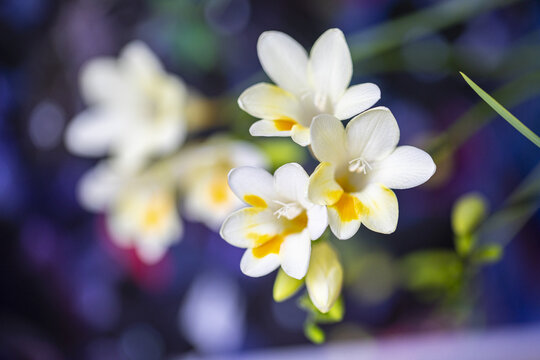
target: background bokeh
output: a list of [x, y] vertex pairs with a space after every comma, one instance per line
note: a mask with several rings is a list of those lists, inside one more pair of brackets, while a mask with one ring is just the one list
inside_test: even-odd
[[486, 197], [493, 212], [504, 207], [507, 198], [539, 163], [540, 150], [484, 105], [458, 74], [461, 70], [496, 97], [536, 133], [540, 133], [540, 2], [532, 0], [406, 0], [275, 1], [237, 0], [1, 0], [0, 5], [0, 226], [1, 260], [0, 359], [158, 359], [188, 352], [206, 353], [308, 344], [302, 332], [305, 313], [292, 301], [276, 304], [272, 299], [273, 274], [256, 280], [242, 275], [238, 266], [242, 251], [231, 246], [202, 224], [186, 221], [185, 237], [156, 265], [146, 266], [130, 251], [119, 249], [109, 240], [102, 215], [90, 214], [81, 208], [74, 193], [78, 180], [96, 161], [69, 155], [62, 142], [65, 125], [85, 107], [78, 89], [78, 73], [83, 63], [96, 56], [116, 55], [129, 40], [140, 39], [148, 44], [168, 69], [209, 100], [213, 120], [191, 136], [200, 138], [221, 130], [253, 142], [273, 155], [274, 167], [288, 161], [302, 161], [309, 172], [317, 165], [307, 153], [282, 143], [250, 138], [247, 129], [254, 120], [235, 106], [240, 91], [265, 78], [257, 58], [256, 43], [261, 32], [272, 29], [287, 32], [307, 48], [327, 29], [338, 26], [346, 34], [354, 62], [354, 83], [374, 82], [382, 89], [380, 104], [391, 108], [401, 128], [401, 142], [427, 148], [439, 163], [437, 176], [423, 187], [397, 193], [401, 209], [398, 229], [393, 235], [378, 235], [362, 229], [354, 239], [336, 244], [350, 273], [344, 292], [347, 312], [344, 322], [328, 328], [328, 340], [365, 338], [468, 327], [482, 329], [540, 321], [540, 218], [537, 211], [512, 233], [501, 261], [483, 268], [470, 286], [466, 316], [457, 318], [449, 306], [396, 286], [396, 260], [419, 249], [452, 248], [451, 209], [458, 196], [476, 190]]

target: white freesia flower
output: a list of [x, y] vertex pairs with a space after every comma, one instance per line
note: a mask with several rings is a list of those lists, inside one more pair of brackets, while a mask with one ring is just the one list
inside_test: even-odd
[[247, 89], [239, 98], [239, 106], [251, 115], [262, 119], [251, 125], [250, 132], [253, 136], [291, 136], [296, 143], [305, 146], [311, 143], [309, 130], [313, 117], [320, 114], [332, 114], [340, 120], [347, 119], [369, 108], [380, 99], [380, 90], [376, 85], [369, 83], [360, 84], [348, 88], [352, 75], [352, 59], [344, 35], [339, 29], [329, 29], [314, 44], [309, 56], [303, 47], [289, 36], [281, 32], [273, 31], [265, 32], [260, 36], [257, 47], [259, 59], [265, 72], [278, 86], [260, 82]]
[[68, 127], [66, 134], [66, 144], [69, 150], [78, 155], [99, 157], [110, 155], [115, 166], [125, 170], [132, 171], [140, 169], [151, 156], [166, 154], [176, 149], [184, 140], [186, 131], [184, 108], [187, 93], [184, 83], [176, 77], [166, 73], [159, 61], [147, 46], [142, 42], [134, 41], [123, 49], [118, 59], [110, 58], [99, 58], [89, 61], [81, 71], [80, 83], [83, 99], [91, 106], [74, 118]]
[[228, 174], [232, 168], [243, 166], [266, 167], [267, 161], [263, 153], [255, 146], [247, 142], [230, 139], [222, 136], [217, 136], [199, 144], [188, 146], [183, 149], [176, 162], [181, 189], [184, 196], [184, 212], [186, 219], [202, 222], [210, 228], [217, 231], [225, 219], [231, 212], [239, 208], [244, 204], [234, 194], [229, 187], [227, 181]]
[[145, 262], [151, 264], [160, 260], [170, 246], [180, 240], [183, 229], [176, 207], [176, 196], [169, 172], [151, 171], [135, 176], [129, 176], [106, 163], [101, 163], [85, 175], [82, 179], [79, 186], [79, 198], [83, 206], [92, 211], [105, 212], [107, 228], [115, 245], [126, 248], [134, 248], [139, 257]]
[[320, 237], [327, 225], [327, 216], [325, 208], [311, 203], [307, 197], [307, 189], [309, 178], [304, 169], [296, 163], [289, 163], [277, 169], [274, 176], [262, 169], [251, 167], [243, 167], [232, 170], [229, 175], [229, 184], [234, 193], [247, 204], [251, 206], [239, 210], [230, 215], [223, 224], [220, 233], [227, 242], [235, 246], [247, 249], [242, 258], [240, 266], [243, 273], [253, 277], [263, 276], [281, 266], [286, 274], [299, 280], [305, 276], [309, 264], [311, 241]]
[[313, 247], [310, 264], [306, 277], [306, 287], [311, 300], [318, 310], [324, 313], [328, 312], [332, 307], [340, 295], [343, 281], [343, 269], [341, 264], [335, 251], [327, 241], [321, 241], [316, 243]]
[[340, 239], [348, 239], [356, 233], [362, 223], [371, 230], [382, 233], [391, 233], [396, 229], [398, 218], [398, 201], [392, 189], [405, 189], [417, 186], [428, 180], [433, 174], [436, 168], [432, 159], [426, 152], [411, 146], [397, 146], [399, 139], [399, 127], [389, 108], [379, 107], [367, 111], [352, 119], [345, 130], [341, 121], [330, 115], [321, 115], [315, 118], [311, 127], [312, 147], [314, 155], [321, 162], [310, 178], [309, 197], [314, 203], [327, 205], [329, 222], [332, 231]]

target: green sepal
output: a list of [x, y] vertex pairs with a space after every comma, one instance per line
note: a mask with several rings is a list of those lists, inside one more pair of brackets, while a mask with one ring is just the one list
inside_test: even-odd
[[274, 283], [273, 292], [273, 297], [276, 302], [281, 302], [286, 300], [293, 296], [300, 290], [304, 283], [303, 279], [299, 280], [289, 276], [280, 268], [278, 272]]

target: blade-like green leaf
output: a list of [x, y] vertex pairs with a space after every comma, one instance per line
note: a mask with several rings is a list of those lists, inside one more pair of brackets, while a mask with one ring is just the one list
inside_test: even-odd
[[498, 102], [492, 97], [471, 80], [468, 76], [461, 72], [460, 73], [472, 89], [492, 108], [517, 130], [526, 137], [538, 147], [540, 147], [540, 138], [513, 115]]

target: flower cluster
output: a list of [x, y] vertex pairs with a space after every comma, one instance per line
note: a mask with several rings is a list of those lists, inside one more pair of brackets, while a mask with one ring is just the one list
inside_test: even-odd
[[71, 152], [78, 155], [105, 158], [83, 176], [79, 184], [78, 195], [81, 203], [88, 210], [105, 214], [106, 224], [112, 239], [118, 246], [134, 249], [141, 260], [150, 264], [159, 261], [171, 245], [181, 239], [184, 227], [179, 217], [178, 198], [182, 200], [182, 210], [186, 218], [204, 223], [212, 229], [217, 230], [227, 215], [242, 204], [227, 186], [227, 174], [231, 168], [241, 166], [265, 167], [267, 162], [262, 153], [252, 144], [220, 136], [197, 142], [184, 143], [192, 125], [198, 123], [198, 118], [190, 122], [190, 105], [197, 99], [181, 80], [165, 71], [157, 58], [145, 44], [137, 41], [127, 45], [118, 58], [99, 58], [90, 60], [82, 69], [80, 81], [82, 97], [91, 106], [74, 118], [67, 128], [65, 143]]
[[[396, 229], [398, 218], [398, 201], [392, 189], [404, 189], [417, 186], [427, 181], [435, 173], [435, 163], [426, 152], [411, 146], [399, 146], [399, 127], [391, 111], [383, 106], [370, 109], [380, 98], [380, 90], [376, 85], [368, 83], [348, 87], [352, 76], [352, 60], [344, 35], [339, 29], [329, 29], [315, 42], [309, 56], [302, 46], [286, 34], [274, 31], [266, 32], [260, 36], [257, 47], [259, 59], [265, 72], [277, 85], [265, 83], [256, 84], [242, 93], [238, 101], [242, 109], [260, 119], [251, 126], [250, 133], [255, 136], [289, 136], [301, 146], [310, 145], [313, 154], [320, 163], [310, 176], [296, 163], [284, 164], [273, 175], [257, 167], [242, 167], [232, 170], [229, 175], [229, 185], [238, 198], [248, 206], [233, 213], [223, 223], [220, 233], [224, 240], [235, 246], [246, 249], [240, 265], [243, 273], [255, 277], [266, 275], [281, 266], [286, 276], [295, 279], [304, 279], [312, 302], [323, 313], [328, 312], [340, 294], [343, 272], [336, 253], [327, 241], [312, 250], [311, 241], [319, 239], [328, 225], [337, 239], [348, 239], [355, 235], [362, 224], [372, 231], [388, 234]], [[346, 127], [341, 122], [352, 117]]]

